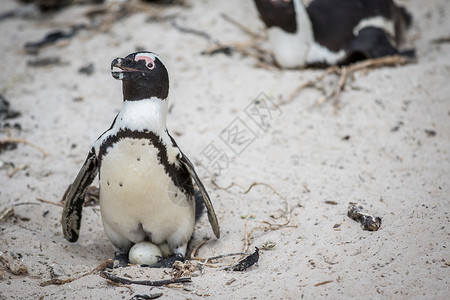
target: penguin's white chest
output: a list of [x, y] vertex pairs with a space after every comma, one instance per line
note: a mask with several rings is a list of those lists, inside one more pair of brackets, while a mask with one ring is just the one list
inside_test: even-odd
[[180, 240], [189, 239], [193, 230], [195, 215], [195, 202], [191, 196], [186, 196], [173, 182], [166, 172], [158, 157], [160, 151], [146, 139], [137, 139], [125, 138], [108, 148], [107, 153], [102, 159], [100, 171], [100, 202], [102, 217], [106, 232], [111, 240], [123, 238], [134, 243], [145, 240], [149, 240], [156, 244], [161, 244], [174, 235], [178, 235]]

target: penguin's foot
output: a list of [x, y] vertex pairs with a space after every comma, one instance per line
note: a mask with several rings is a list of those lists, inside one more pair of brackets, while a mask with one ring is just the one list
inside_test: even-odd
[[118, 251], [114, 253], [113, 268], [118, 268], [127, 267], [129, 262], [128, 255], [129, 254], [119, 251]]
[[178, 253], [176, 253], [167, 258], [159, 260], [156, 264], [150, 265], [141, 265], [142, 267], [159, 268], [172, 268], [173, 264], [177, 261], [184, 261], [184, 257], [180, 254]]

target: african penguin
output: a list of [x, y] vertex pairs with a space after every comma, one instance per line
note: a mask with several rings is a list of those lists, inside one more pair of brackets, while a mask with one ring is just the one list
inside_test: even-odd
[[140, 52], [130, 54], [124, 58], [115, 58], [110, 65], [113, 78], [123, 81], [123, 105], [110, 128], [95, 141], [85, 162], [66, 194], [62, 220], [62, 227], [65, 238], [71, 242], [78, 241], [82, 209], [86, 190], [98, 173], [100, 185], [100, 203], [101, 215], [105, 233], [117, 250], [116, 257], [124, 257], [135, 243], [147, 241], [157, 245], [167, 243], [174, 254], [174, 260], [184, 258], [187, 246], [194, 229], [196, 205], [193, 179], [200, 192], [198, 194], [207, 208], [208, 217], [216, 237], [220, 236], [219, 225], [211, 201], [192, 164], [178, 147], [166, 128], [166, 119], [168, 106], [169, 79], [167, 70], [159, 56], [151, 52]]
[[392, 0], [313, 0], [307, 8], [301, 0], [255, 0], [256, 7], [262, 20], [268, 29], [268, 39], [278, 65], [283, 68], [296, 68], [308, 66], [323, 66], [348, 64], [360, 60], [397, 54], [410, 56], [414, 56], [414, 51], [399, 52], [397, 48], [403, 40], [406, 28], [411, 25], [411, 16], [405, 9], [394, 4]]

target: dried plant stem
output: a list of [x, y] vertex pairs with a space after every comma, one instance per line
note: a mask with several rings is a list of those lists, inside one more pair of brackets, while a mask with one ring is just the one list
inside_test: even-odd
[[9, 138], [5, 139], [0, 139], [0, 144], [9, 143], [21, 143], [26, 144], [35, 148], [42, 153], [44, 158], [46, 158], [48, 155], [42, 148], [24, 139], [16, 138]]
[[116, 283], [129, 285], [130, 284], [134, 284], [150, 286], [161, 286], [180, 283], [188, 283], [192, 281], [190, 277], [178, 278], [169, 279], [165, 280], [159, 280], [155, 281], [147, 280], [132, 280], [125, 278], [120, 277], [110, 273], [104, 271], [100, 271], [100, 276], [108, 280]]
[[248, 252], [249, 245], [250, 245], [253, 237], [252, 236], [255, 231], [260, 230], [264, 231], [264, 232], [281, 229], [289, 227], [297, 227], [297, 225], [289, 225], [291, 221], [291, 209], [289, 204], [285, 197], [283, 196], [275, 189], [271, 185], [261, 182], [253, 182], [249, 187], [244, 193], [248, 193], [254, 187], [258, 185], [262, 185], [269, 188], [279, 197], [285, 202], [285, 210], [283, 211], [283, 215], [287, 220], [283, 223], [272, 223], [268, 221], [256, 221], [264, 224], [267, 226], [259, 226], [253, 227], [249, 232], [248, 225], [248, 220], [254, 215], [248, 215], [245, 219], [245, 237], [244, 241], [243, 252]]
[[65, 279], [59, 279], [57, 278], [46, 281], [41, 283], [40, 286], [45, 287], [43, 286], [54, 285], [60, 285], [72, 282], [86, 276], [93, 274], [94, 272], [98, 272], [102, 271], [112, 264], [112, 260], [108, 259], [90, 271], [85, 273], [78, 276]]
[[47, 200], [39, 198], [36, 198], [36, 200], [38, 200], [40, 202], [50, 204], [61, 207], [63, 207], [63, 204], [54, 202]]
[[246, 26], [240, 23], [231, 17], [224, 13], [222, 13], [221, 16], [222, 18], [231, 24], [236, 26], [238, 28], [244, 33], [255, 39], [262, 39], [263, 37], [259, 34], [255, 33], [248, 29], [248, 26]]
[[403, 56], [395, 55], [393, 56], [388, 56], [379, 58], [369, 59], [351, 64], [343, 67], [333, 66], [328, 68], [320, 75], [298, 86], [294, 91], [290, 93], [286, 99], [279, 102], [278, 105], [279, 106], [289, 103], [299, 95], [305, 88], [312, 87], [317, 87], [317, 84], [324, 80], [329, 74], [334, 74], [339, 76], [339, 80], [335, 87], [327, 98], [334, 100], [335, 110], [338, 111], [338, 103], [341, 91], [344, 90], [348, 77], [353, 78], [354, 73], [361, 71], [367, 72], [371, 70], [383, 67], [391, 67], [406, 64], [412, 62], [412, 59]]

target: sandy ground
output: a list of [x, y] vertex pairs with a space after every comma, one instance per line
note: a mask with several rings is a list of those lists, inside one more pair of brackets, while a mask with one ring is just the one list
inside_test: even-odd
[[[224, 13], [247, 25], [252, 31], [262, 33], [263, 28], [251, 1], [188, 1], [189, 6], [152, 7], [134, 12], [120, 19], [112, 14], [98, 14], [104, 30], [82, 30], [73, 38], [45, 48], [36, 55], [25, 54], [25, 42], [37, 41], [56, 28], [66, 30], [73, 24], [88, 23], [85, 13], [93, 6], [74, 6], [52, 15], [8, 18], [0, 22], [1, 34], [0, 51], [1, 55], [0, 92], [22, 116], [2, 123], [0, 138], [20, 138], [41, 147], [47, 156], [31, 145], [20, 143], [17, 149], [0, 153], [0, 212], [13, 207], [15, 214], [0, 221], [0, 299], [128, 299], [135, 295], [162, 292], [164, 298], [238, 298], [251, 299], [282, 298], [335, 298], [448, 299], [450, 295], [449, 215], [450, 211], [450, 43], [433, 43], [433, 39], [450, 36], [450, 3], [446, 0], [402, 1], [414, 15], [414, 24], [409, 33], [408, 44], [417, 48], [418, 63], [357, 74], [341, 94], [337, 113], [331, 101], [316, 104], [322, 95], [318, 88], [306, 89], [291, 102], [273, 110], [262, 131], [247, 113], [256, 97], [262, 93], [274, 102], [282, 101], [299, 85], [322, 74], [320, 70], [287, 71], [258, 68], [253, 58], [234, 55], [203, 56], [200, 52], [214, 45], [202, 36], [180, 31], [171, 23], [202, 30], [221, 43], [248, 42], [250, 37], [220, 16]], [[99, 207], [85, 207], [80, 239], [72, 245], [62, 237], [60, 223], [62, 208], [36, 199], [58, 202], [80, 168], [91, 144], [109, 126], [121, 106], [121, 85], [111, 77], [109, 67], [113, 58], [126, 55], [137, 49], [146, 49], [159, 53], [168, 67], [171, 79], [169, 127], [182, 149], [196, 164], [213, 201], [221, 225], [222, 237], [216, 241], [205, 216], [198, 222], [192, 246], [210, 236], [210, 241], [199, 249], [198, 256], [206, 257], [243, 251], [245, 239], [245, 219], [248, 215], [248, 230], [264, 225], [260, 221], [283, 224], [290, 215], [289, 227], [271, 231], [254, 230], [250, 248], [276, 245], [270, 250], [261, 250], [259, 263], [242, 273], [206, 266], [187, 285], [156, 288], [134, 285], [130, 288], [111, 285], [96, 272], [67, 284], [39, 286], [49, 279], [75, 277], [91, 270], [113, 255], [113, 249], [102, 230]], [[357, 203], [383, 219], [381, 230], [374, 232], [363, 231], [359, 224], [345, 216], [350, 202]], [[169, 271], [134, 267], [113, 271], [118, 275], [138, 280], [170, 279]], [[248, 125], [244, 146], [233, 146], [222, 132]], [[57, 56], [60, 64], [32, 68], [30, 61]], [[3, 0], [0, 11], [4, 12], [19, 7], [15, 1]], [[91, 63], [94, 70], [90, 76], [78, 71]], [[210, 161], [212, 150], [218, 150], [222, 161]], [[22, 130], [4, 128], [5, 123], [20, 123]], [[223, 266], [232, 263], [232, 259], [218, 259], [214, 265]], [[323, 86], [327, 89], [338, 79], [330, 76]], [[246, 190], [254, 181], [268, 184], [255, 186], [246, 194]], [[110, 12], [119, 6], [111, 3]], [[285, 212], [287, 202], [292, 213]]]

